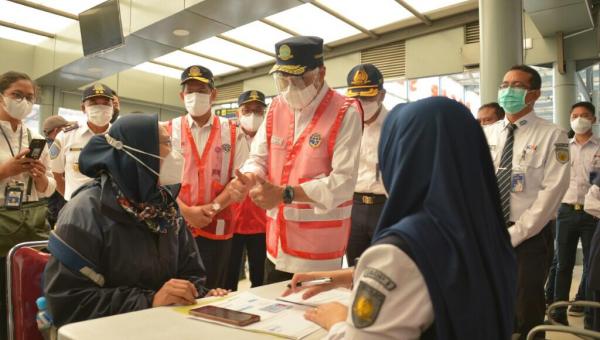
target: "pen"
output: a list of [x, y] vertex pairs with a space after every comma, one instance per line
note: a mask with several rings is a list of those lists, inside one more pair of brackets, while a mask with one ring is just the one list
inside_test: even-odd
[[[296, 287], [309, 287], [324, 284], [333, 282], [331, 277], [325, 277], [327, 278], [322, 278], [313, 280], [298, 282], [296, 283]], [[287, 284], [287, 288], [292, 288], [291, 284]]]

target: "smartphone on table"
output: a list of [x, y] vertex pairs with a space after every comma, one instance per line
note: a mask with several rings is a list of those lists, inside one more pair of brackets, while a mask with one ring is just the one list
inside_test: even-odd
[[37, 160], [38, 159], [39, 159], [46, 144], [47, 144], [45, 139], [32, 139], [29, 145], [30, 152], [26, 155], [26, 157]]
[[242, 312], [220, 307], [209, 305], [197, 308], [190, 310], [189, 313], [194, 316], [200, 317], [229, 324], [236, 326], [246, 326], [260, 321], [260, 317], [259, 315]]

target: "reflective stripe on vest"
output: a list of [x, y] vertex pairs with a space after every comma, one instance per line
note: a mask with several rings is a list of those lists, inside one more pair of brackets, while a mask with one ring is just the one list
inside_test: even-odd
[[[298, 185], [305, 182], [328, 176], [332, 170], [331, 165], [336, 138], [348, 108], [355, 102], [349, 100], [330, 89], [319, 105], [311, 121], [294, 143], [295, 120], [294, 113], [280, 97], [276, 97], [271, 104], [267, 117], [266, 128], [267, 132], [269, 180], [277, 185]], [[286, 254], [308, 259], [322, 260], [339, 258], [344, 255], [350, 231], [350, 216], [352, 201], [348, 200], [326, 214], [316, 214], [312, 204], [300, 204], [280, 205], [277, 210], [273, 209], [267, 213], [267, 249], [272, 256], [277, 257], [279, 243]], [[278, 119], [272, 118], [275, 112]]]

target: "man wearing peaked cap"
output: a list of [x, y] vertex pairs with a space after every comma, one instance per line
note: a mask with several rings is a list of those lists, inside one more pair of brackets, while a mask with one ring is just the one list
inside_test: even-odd
[[[258, 129], [249, 157], [231, 185], [233, 194], [240, 199], [248, 193], [254, 202], [267, 210], [267, 253], [268, 259], [265, 263], [265, 284], [290, 279], [295, 272], [340, 269], [350, 230], [350, 214], [357, 169], [361, 134], [361, 117], [360, 108], [356, 100], [346, 98], [330, 88], [325, 81], [325, 68], [323, 62], [323, 40], [317, 37], [299, 36], [280, 41], [275, 45], [276, 63], [271, 71], [278, 93], [268, 108], [265, 123]], [[319, 227], [329, 225], [328, 229]]]
[[[237, 290], [244, 250], [246, 250], [252, 287], [256, 287], [262, 285], [264, 281], [264, 267], [266, 256], [266, 242], [265, 238], [266, 220], [265, 210], [253, 203], [250, 197], [246, 197], [235, 209], [235, 224], [231, 256], [225, 289]], [[252, 141], [264, 119], [264, 115], [266, 106], [264, 93], [256, 90], [250, 90], [242, 93], [238, 98], [238, 115], [241, 131], [250, 146]]]
[[388, 111], [382, 104], [385, 97], [385, 91], [383, 87], [383, 77], [380, 71], [373, 64], [359, 64], [352, 68], [347, 77], [347, 97], [359, 99], [364, 112], [364, 128], [361, 142], [359, 168], [352, 209], [352, 226], [346, 254], [349, 266], [355, 265], [357, 259], [370, 245], [373, 234], [386, 200], [385, 192], [378, 167], [379, 162], [377, 150], [382, 126]]
[[185, 106], [187, 114], [169, 121], [167, 126], [170, 133], [173, 148], [182, 153], [184, 160], [184, 173], [182, 177], [182, 187], [177, 199], [182, 215], [195, 238], [206, 270], [207, 278], [206, 286], [210, 289], [224, 287], [231, 249], [233, 230], [233, 210], [230, 205], [232, 201], [227, 190], [223, 190], [232, 178], [234, 170], [239, 168], [248, 155], [248, 147], [245, 140], [233, 122], [219, 117], [212, 113], [211, 106], [217, 95], [212, 72], [208, 68], [198, 65], [194, 65], [185, 69], [181, 76], [181, 87], [180, 98]]
[[113, 90], [103, 84], [97, 83], [85, 88], [83, 93], [82, 100], [81, 109], [87, 116], [87, 122], [81, 126], [73, 125], [58, 133], [49, 150], [51, 160], [50, 164], [55, 178], [57, 182], [57, 190], [68, 201], [76, 189], [92, 180], [80, 172], [78, 162], [80, 152], [92, 137], [97, 134], [103, 134], [107, 132], [110, 126], [110, 121], [113, 115]]

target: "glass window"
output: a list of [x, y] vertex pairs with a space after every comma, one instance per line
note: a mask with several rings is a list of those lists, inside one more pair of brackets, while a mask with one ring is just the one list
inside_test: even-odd
[[32, 112], [27, 116], [25, 117], [24, 121], [23, 121], [26, 127], [32, 131], [36, 132], [41, 133], [40, 112], [40, 105], [36, 104], [34, 104], [32, 108]]

